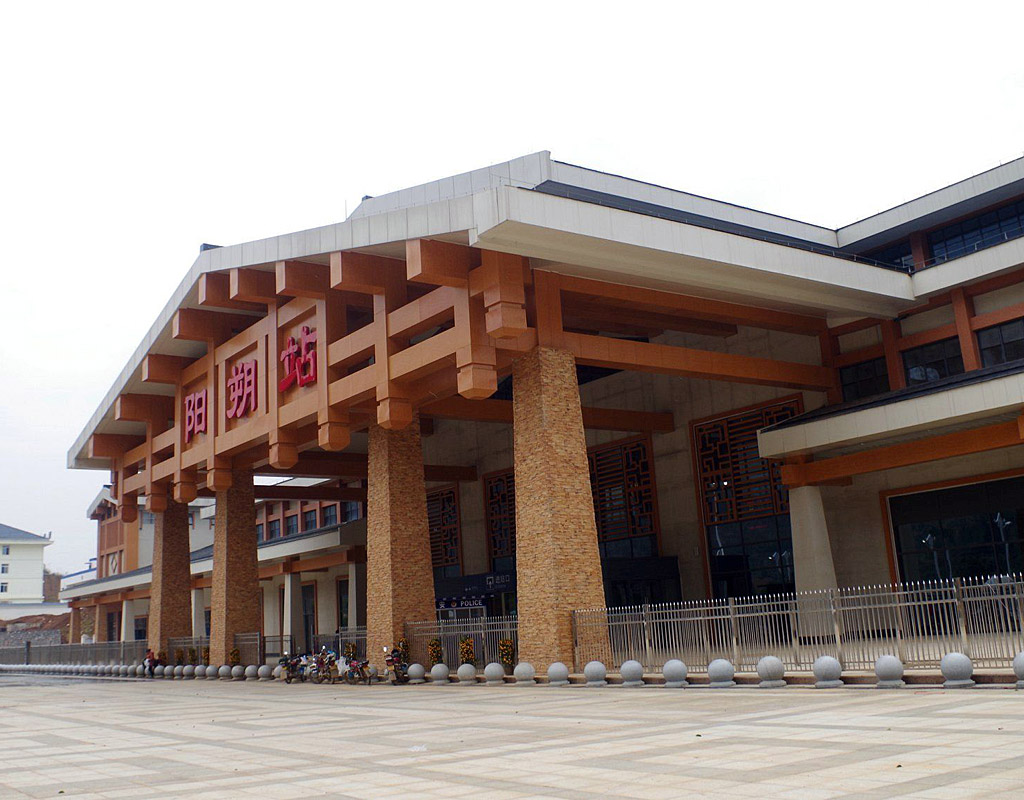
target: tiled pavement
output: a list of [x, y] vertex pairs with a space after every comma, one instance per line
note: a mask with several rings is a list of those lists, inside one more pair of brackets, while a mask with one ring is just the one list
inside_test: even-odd
[[0, 798], [276, 797], [612, 798], [737, 797], [773, 798], [894, 797], [955, 798], [1024, 797], [1024, 693], [994, 687], [962, 691], [786, 688], [781, 690], [545, 687], [335, 687], [265, 683], [135, 681], [0, 677]]

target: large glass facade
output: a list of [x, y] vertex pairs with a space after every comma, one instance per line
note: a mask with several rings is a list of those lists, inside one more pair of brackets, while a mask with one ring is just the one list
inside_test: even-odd
[[888, 501], [901, 579], [909, 581], [930, 580], [994, 575], [1018, 572], [1023, 568], [1020, 523], [1024, 518], [1024, 477], [1013, 478], [893, 497]]

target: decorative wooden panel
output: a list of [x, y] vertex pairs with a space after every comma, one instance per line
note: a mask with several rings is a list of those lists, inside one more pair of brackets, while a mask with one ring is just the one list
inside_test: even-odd
[[763, 459], [758, 456], [756, 433], [759, 429], [793, 417], [802, 412], [802, 399], [796, 397], [780, 402], [774, 402], [725, 417], [694, 424], [693, 429], [695, 459], [705, 524], [716, 525], [788, 512], [788, 493], [780, 479], [781, 462]]
[[491, 559], [515, 556], [516, 521], [514, 475], [512, 470], [486, 476], [484, 480], [485, 502], [485, 513]]
[[609, 541], [641, 536], [657, 535], [659, 527], [650, 439], [641, 438], [589, 448], [588, 455], [591, 483], [599, 541]]
[[427, 496], [427, 511], [432, 560], [432, 567], [437, 568], [461, 565], [460, 530], [460, 518], [457, 491], [457, 487], [451, 486], [429, 492]]

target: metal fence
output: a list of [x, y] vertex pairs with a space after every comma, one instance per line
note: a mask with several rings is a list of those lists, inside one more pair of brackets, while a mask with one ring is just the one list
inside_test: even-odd
[[312, 645], [312, 651], [318, 651], [325, 646], [340, 656], [345, 654], [347, 647], [355, 647], [354, 657], [362, 659], [366, 658], [367, 638], [367, 629], [363, 627], [354, 627], [341, 630], [334, 634], [319, 634], [315, 636]]
[[173, 665], [182, 664], [206, 664], [208, 659], [209, 637], [205, 636], [197, 637], [173, 637], [168, 639], [168, 649], [166, 654], [168, 662]]
[[453, 667], [461, 663], [460, 644], [463, 638], [469, 637], [473, 642], [476, 665], [481, 666], [494, 662], [500, 663], [499, 643], [504, 639], [511, 640], [514, 654], [518, 652], [518, 623], [516, 615], [408, 623], [404, 628], [409, 643], [411, 660], [428, 664], [428, 644], [433, 638], [439, 640], [443, 656], [443, 662]]
[[576, 610], [573, 615], [576, 669], [595, 659], [614, 667], [633, 658], [650, 670], [660, 669], [668, 659], [678, 658], [699, 671], [715, 658], [731, 659], [738, 670], [752, 671], [762, 655], [778, 656], [790, 670], [809, 670], [819, 655], [834, 655], [848, 669], [870, 670], [881, 654], [897, 655], [908, 668], [937, 666], [945, 652], [958, 651], [969, 655], [977, 667], [1006, 667], [1024, 647], [1024, 576], [1013, 575], [849, 588], [826, 591], [626, 607]]
[[147, 648], [146, 641], [129, 641], [127, 642], [107, 642], [84, 644], [68, 644], [10, 647], [0, 648], [0, 664], [134, 664], [141, 663]]
[[262, 635], [258, 632], [250, 633], [235, 633], [234, 638], [234, 649], [238, 650], [239, 662], [242, 666], [265, 664], [266, 660], [264, 653]]

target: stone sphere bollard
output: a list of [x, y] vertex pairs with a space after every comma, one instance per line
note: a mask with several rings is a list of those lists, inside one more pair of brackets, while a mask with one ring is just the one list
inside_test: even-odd
[[207, 668], [206, 665], [200, 664], [195, 666], [194, 671], [194, 675], [195, 679], [205, 679], [206, 677]]
[[491, 662], [485, 666], [483, 673], [486, 681], [486, 685], [493, 686], [504, 685], [504, 681], [505, 671], [503, 665], [495, 662]]
[[450, 670], [444, 663], [438, 663], [433, 666], [430, 671], [431, 683], [437, 685], [448, 685]]
[[127, 676], [131, 678], [135, 677], [137, 673], [137, 665], [132, 664], [127, 666]]
[[877, 679], [876, 687], [880, 689], [893, 689], [903, 687], [904, 683], [903, 679], [904, 669], [902, 662], [896, 656], [890, 655], [882, 655], [876, 661], [875, 668], [875, 672]]
[[973, 671], [973, 663], [969, 657], [961, 653], [948, 653], [941, 659], [940, 668], [945, 680], [943, 687], [949, 689], [969, 688], [976, 684], [971, 678]]
[[218, 677], [221, 679], [227, 680], [231, 679], [232, 675], [232, 667], [229, 665], [221, 665], [218, 670]]
[[602, 687], [607, 685], [606, 677], [607, 675], [607, 670], [605, 666], [602, 662], [594, 660], [585, 665], [584, 670], [584, 675], [587, 687]]
[[154, 669], [154, 676], [158, 678], [162, 678], [165, 670], [165, 667], [162, 665], [157, 665]]
[[282, 678], [283, 670], [283, 666], [279, 664], [273, 668], [272, 677], [276, 680]]
[[536, 671], [532, 664], [528, 662], [519, 662], [515, 667], [513, 673], [516, 686], [532, 686], [536, 685]]
[[249, 665], [244, 668], [244, 678], [247, 680], [257, 680], [259, 676], [257, 666], [253, 665]]
[[273, 670], [270, 665], [264, 664], [257, 669], [257, 678], [261, 681], [270, 681], [273, 675]]
[[179, 665], [174, 667], [174, 679], [184, 679], [184, 665]]
[[667, 688], [681, 688], [689, 685], [686, 679], [688, 673], [686, 664], [682, 661], [678, 659], [671, 659], [665, 663], [663, 667], [664, 685]]
[[459, 685], [466, 686], [471, 686], [476, 684], [476, 680], [477, 670], [474, 664], [464, 663], [458, 667], [457, 674]]
[[839, 688], [844, 685], [841, 679], [842, 667], [839, 661], [833, 657], [829, 656], [820, 656], [814, 663], [812, 669], [816, 680], [815, 687], [820, 689]]
[[548, 666], [547, 674], [549, 686], [565, 686], [569, 685], [569, 669], [563, 662], [555, 662]]
[[371, 683], [377, 679], [379, 675], [379, 671], [376, 665], [371, 664], [368, 669], [369, 681]]
[[417, 685], [425, 683], [425, 668], [422, 664], [416, 663], [412, 663], [408, 669], [409, 683]]
[[622, 686], [628, 688], [644, 687], [643, 676], [643, 666], [637, 661], [633, 660], [629, 660], [620, 665], [620, 675], [623, 681]]
[[1024, 689], [1024, 652], [1020, 652], [1014, 658], [1012, 664], [1015, 675], [1017, 679], [1016, 688], [1019, 689]]
[[756, 668], [757, 673], [760, 679], [759, 688], [781, 688], [786, 686], [786, 681], [784, 680], [785, 668], [783, 662], [778, 657], [769, 655], [762, 658], [758, 661]]
[[230, 675], [232, 680], [239, 681], [245, 680], [246, 676], [245, 671], [245, 667], [239, 665], [235, 665], [231, 667]]
[[119, 669], [119, 673], [121, 677], [129, 677], [129, 665], [121, 665]]
[[734, 680], [735, 670], [731, 662], [725, 659], [714, 659], [708, 666], [708, 675], [711, 688], [727, 688], [734, 687], [736, 684]]
[[186, 679], [195, 679], [195, 665], [189, 664], [184, 666], [183, 673], [183, 677]]

